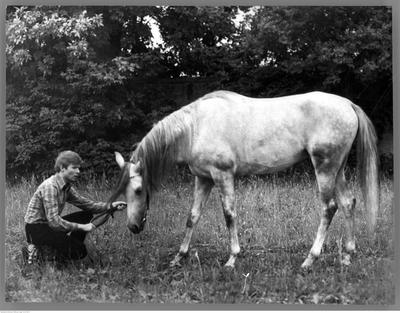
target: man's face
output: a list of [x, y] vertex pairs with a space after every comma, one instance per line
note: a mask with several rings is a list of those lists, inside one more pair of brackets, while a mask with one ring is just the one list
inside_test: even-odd
[[61, 170], [61, 174], [66, 182], [73, 182], [77, 181], [78, 178], [80, 173], [80, 165], [71, 164], [67, 166], [69, 167], [63, 168]]

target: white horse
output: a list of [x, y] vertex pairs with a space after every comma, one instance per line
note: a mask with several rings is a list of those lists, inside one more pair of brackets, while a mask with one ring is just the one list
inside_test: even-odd
[[355, 200], [347, 185], [344, 170], [351, 146], [357, 137], [361, 185], [368, 213], [367, 218], [369, 229], [373, 232], [379, 206], [378, 160], [375, 130], [371, 122], [361, 108], [345, 98], [327, 93], [317, 92], [267, 99], [246, 97], [230, 91], [218, 91], [206, 95], [166, 117], [153, 127], [137, 146], [129, 162], [125, 162], [122, 156], [116, 151], [116, 160], [122, 170], [117, 187], [109, 201], [113, 201], [122, 192], [127, 199], [127, 226], [134, 233], [140, 232], [144, 226], [150, 198], [168, 169], [176, 162], [185, 162], [195, 176], [194, 202], [186, 224], [186, 233], [180, 248], [171, 265], [176, 265], [188, 252], [194, 226], [198, 223], [203, 208], [214, 184], [218, 187], [221, 195], [223, 211], [230, 238], [230, 257], [225, 266], [233, 267], [240, 249], [237, 230], [234, 183], [235, 176], [270, 173], [284, 169], [310, 156], [314, 168], [322, 203], [322, 215], [314, 243], [301, 267], [308, 268], [320, 254], [331, 220], [339, 207], [344, 213], [346, 228], [346, 263], [350, 262], [350, 254], [355, 252], [354, 219]]

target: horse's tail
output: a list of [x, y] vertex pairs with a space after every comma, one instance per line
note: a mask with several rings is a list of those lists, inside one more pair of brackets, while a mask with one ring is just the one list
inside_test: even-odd
[[377, 146], [377, 138], [375, 129], [371, 121], [365, 113], [359, 106], [352, 104], [352, 106], [357, 115], [358, 119], [357, 150], [357, 154], [360, 184], [367, 212], [367, 223], [369, 232], [372, 234], [375, 228], [379, 206], [379, 176], [378, 172], [379, 164], [379, 158]]

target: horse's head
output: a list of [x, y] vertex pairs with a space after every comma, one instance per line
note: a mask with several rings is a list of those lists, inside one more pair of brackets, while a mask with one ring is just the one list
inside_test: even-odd
[[143, 229], [145, 225], [147, 213], [149, 206], [149, 196], [145, 186], [143, 186], [142, 168], [139, 160], [136, 164], [131, 162], [125, 162], [123, 157], [119, 152], [115, 152], [116, 161], [123, 172], [122, 171], [118, 190], [125, 195], [127, 206], [127, 227], [135, 234], [140, 233]]

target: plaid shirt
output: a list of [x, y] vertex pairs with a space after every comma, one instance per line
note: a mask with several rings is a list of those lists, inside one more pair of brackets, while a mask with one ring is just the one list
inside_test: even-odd
[[53, 229], [67, 232], [75, 230], [78, 228], [78, 224], [71, 222], [65, 220], [60, 216], [65, 206], [66, 202], [70, 203], [85, 211], [89, 211], [93, 213], [99, 213], [106, 210], [106, 202], [94, 202], [78, 194], [76, 190], [69, 184], [64, 181], [60, 174], [55, 174], [44, 181], [38, 188], [32, 197], [29, 204], [24, 219], [27, 224], [40, 223], [47, 223]]

